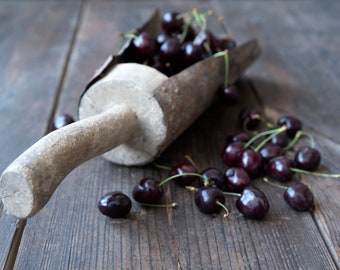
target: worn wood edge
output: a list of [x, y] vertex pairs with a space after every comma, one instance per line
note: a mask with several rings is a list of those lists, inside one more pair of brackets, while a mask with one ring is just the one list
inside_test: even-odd
[[43, 137], [37, 142], [29, 148], [9, 165], [2, 174], [0, 180], [0, 193], [4, 206], [5, 211], [19, 218], [26, 218], [32, 216], [42, 209], [61, 182], [72, 170], [89, 159], [104, 153], [109, 150], [119, 145], [123, 142], [133, 133], [137, 123], [137, 118], [134, 112], [128, 107], [124, 105], [117, 105], [102, 113], [71, 124], [56, 130]]
[[[160, 150], [158, 156], [166, 148], [189, 126], [208, 108], [216, 97], [216, 93], [219, 87], [223, 86], [225, 79], [225, 72], [226, 60], [223, 56], [217, 57], [212, 56], [189, 67], [178, 74], [170, 77], [155, 91], [156, 97], [164, 111], [166, 126], [171, 129]], [[228, 80], [231, 84], [243, 75], [244, 71], [262, 54], [257, 40], [250, 40], [229, 52], [229, 64], [228, 62], [229, 76]], [[186, 118], [181, 110], [187, 108], [189, 100], [195, 100], [203, 108], [192, 112], [191, 117]], [[173, 103], [175, 102], [181, 104], [178, 108], [174, 108]], [[172, 91], [177, 91], [178, 95], [172, 95]], [[180, 111], [173, 112], [174, 109]], [[175, 96], [176, 101], [172, 100]]]
[[155, 69], [146, 65], [135, 63], [120, 63], [113, 68], [108, 74], [88, 89], [82, 97], [79, 104], [78, 112], [80, 120], [103, 112], [113, 106], [123, 104], [131, 108], [138, 118], [138, 124], [134, 132], [124, 143], [102, 155], [103, 157], [112, 162], [124, 165], [140, 165], [150, 162], [158, 151], [159, 147], [163, 142], [168, 130], [163, 121], [164, 113], [158, 103], [154, 96], [154, 90], [168, 78], [167, 76]]

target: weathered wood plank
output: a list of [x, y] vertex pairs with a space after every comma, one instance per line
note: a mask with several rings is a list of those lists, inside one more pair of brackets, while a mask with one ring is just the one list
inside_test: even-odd
[[[56, 3], [39, 3], [32, 1], [22, 2], [0, 2], [0, 9], [0, 93], [0, 132], [1, 136], [0, 145], [1, 150], [0, 161], [0, 172], [18, 155], [44, 134], [49, 118], [54, 106], [54, 101], [62, 75], [70, 40], [76, 24], [76, 15], [79, 8], [79, 3], [60, 4]], [[24, 223], [19, 221], [14, 218], [2, 213], [2, 205], [0, 202], [0, 240], [1, 244], [0, 259], [0, 266], [4, 267], [11, 245], [14, 254], [20, 241], [20, 236], [17, 232], [22, 230]], [[12, 262], [8, 262], [7, 267], [11, 266]], [[13, 239], [18, 242], [12, 243]]]
[[[137, 181], [145, 176], [164, 177], [167, 172], [160, 172], [151, 166], [127, 168], [111, 164], [98, 157], [88, 162], [72, 172], [62, 184], [46, 207], [36, 216], [28, 220], [24, 233], [16, 265], [17, 269], [51, 268], [56, 269], [102, 269], [109, 268], [142, 269], [302, 269], [337, 269], [313, 218], [309, 213], [295, 213], [283, 202], [281, 191], [259, 181], [253, 182], [262, 188], [268, 195], [272, 208], [267, 218], [260, 222], [243, 219], [234, 207], [235, 198], [227, 197], [227, 204], [232, 212], [227, 220], [219, 216], [212, 218], [199, 213], [192, 202], [192, 194], [171, 184], [166, 187], [166, 201], [176, 201], [179, 205], [177, 209], [144, 209], [134, 204], [132, 213], [127, 220], [114, 222], [100, 215], [96, 207], [96, 203], [101, 195], [110, 190], [120, 190], [128, 194]], [[150, 8], [155, 6], [154, 2], [125, 2], [90, 2], [86, 10], [71, 60], [58, 111], [76, 113], [77, 102], [83, 87], [93, 71], [120, 41], [113, 35], [117, 31], [125, 31], [137, 25], [146, 18]], [[246, 80], [241, 86], [243, 99], [237, 107], [227, 108], [221, 103], [217, 103], [209, 110], [162, 155], [158, 162], [167, 165], [172, 165], [184, 159], [184, 155], [189, 154], [201, 168], [215, 166], [224, 169], [219, 157], [226, 135], [235, 130], [238, 110], [245, 105], [260, 106], [249, 85]], [[255, 3], [245, 2], [229, 3], [215, 2], [203, 3], [178, 1], [170, 3], [162, 3], [162, 10], [190, 10], [194, 5], [204, 9], [212, 7], [231, 22], [231, 28], [236, 37], [242, 40], [255, 37], [263, 38], [262, 34], [268, 34], [272, 25], [280, 23], [271, 16], [273, 9], [263, 2]], [[249, 72], [251, 79], [259, 72], [261, 76], [270, 72], [271, 66], [265, 65], [269, 62], [267, 53], [261, 63], [256, 64]], [[300, 11], [311, 8], [310, 16], [314, 15], [313, 6], [317, 6], [316, 2], [298, 4], [290, 2], [289, 9]], [[326, 193], [317, 193], [319, 209], [327, 205]], [[328, 227], [333, 232], [328, 234], [332, 242], [336, 237], [337, 229], [325, 221], [325, 232]], [[275, 51], [266, 40], [262, 41], [264, 49], [275, 55]], [[281, 99], [277, 106], [284, 109], [289, 105], [289, 100]], [[274, 85], [282, 83], [277, 76], [273, 78]], [[261, 86], [256, 83], [259, 94], [263, 95]], [[261, 9], [261, 16], [252, 11]], [[273, 101], [268, 97], [264, 105]], [[315, 215], [324, 215], [322, 210]], [[287, 5], [278, 4], [282, 9]], [[288, 108], [286, 112], [294, 112]]]

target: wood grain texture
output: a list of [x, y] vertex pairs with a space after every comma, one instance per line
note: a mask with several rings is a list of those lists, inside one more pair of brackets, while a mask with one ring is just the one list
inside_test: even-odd
[[[0, 2], [0, 82], [0, 132], [1, 136], [0, 145], [1, 150], [0, 159], [0, 167], [1, 171], [20, 153], [44, 134], [54, 104], [54, 100], [62, 74], [67, 52], [72, 34], [76, 24], [76, 16], [80, 4], [39, 3], [28, 1], [23, 2]], [[0, 266], [4, 266], [8, 253], [11, 249], [11, 242], [16, 238], [18, 222], [17, 220], [2, 213], [2, 204], [0, 203], [0, 238], [1, 243], [0, 254]], [[6, 265], [10, 267], [11, 262]], [[13, 246], [19, 244], [15, 242]]]
[[[70, 174], [57, 190], [52, 199], [40, 213], [27, 221], [23, 234], [14, 269], [123, 269], [339, 269], [339, 180], [303, 176], [300, 180], [309, 185], [315, 194], [316, 208], [313, 214], [293, 212], [282, 200], [282, 191], [257, 180], [252, 183], [265, 191], [272, 206], [266, 219], [259, 222], [244, 219], [234, 207], [235, 198], [228, 196], [226, 204], [231, 210], [230, 218], [224, 219], [219, 215], [214, 217], [204, 215], [198, 211], [193, 202], [193, 194], [169, 183], [166, 187], [165, 202], [176, 201], [179, 206], [175, 209], [142, 208], [134, 203], [132, 212], [127, 220], [113, 221], [102, 216], [97, 209], [96, 204], [101, 195], [111, 190], [119, 190], [129, 194], [137, 181], [146, 176], [165, 177], [167, 173], [150, 166], [128, 168], [111, 164], [98, 156], [82, 165]], [[57, 112], [76, 113], [79, 97], [93, 71], [112, 51], [119, 42], [114, 33], [118, 31], [126, 31], [142, 23], [156, 3], [164, 10], [190, 10], [194, 5], [204, 10], [211, 8], [220, 15], [224, 15], [233, 34], [241, 42], [253, 38], [259, 38], [264, 55], [247, 72], [245, 78], [239, 82], [242, 100], [236, 107], [225, 107], [222, 102], [217, 102], [169, 147], [156, 162], [160, 164], [172, 165], [185, 160], [184, 155], [190, 155], [200, 168], [214, 166], [225, 169], [219, 157], [226, 135], [240, 129], [237, 123], [238, 111], [246, 105], [262, 109], [272, 120], [283, 114], [294, 114], [302, 118], [306, 129], [312, 132], [323, 155], [320, 171], [339, 172], [339, 147], [336, 111], [338, 83], [336, 79], [340, 71], [336, 55], [339, 55], [338, 37], [334, 34], [338, 24], [339, 4], [335, 2], [322, 3], [318, 1], [275, 1], [270, 3], [261, 1], [163, 1], [92, 1], [86, 3], [70, 59]], [[0, 240], [10, 244], [16, 224], [8, 215], [2, 215], [0, 222]], [[1, 267], [6, 257], [6, 251], [0, 248]], [[322, 68], [313, 65], [317, 60]], [[32, 114], [40, 110], [33, 107]], [[48, 100], [45, 96], [41, 102]]]
[[[20, 269], [102, 269], [114, 267], [118, 269], [337, 269], [336, 264], [326, 244], [331, 243], [336, 257], [338, 240], [336, 192], [329, 195], [329, 190], [318, 187], [319, 183], [310, 178], [306, 179], [316, 193], [318, 210], [313, 214], [293, 212], [283, 201], [281, 191], [256, 180], [254, 184], [262, 188], [268, 195], [272, 207], [267, 218], [260, 222], [243, 219], [234, 207], [235, 198], [228, 197], [226, 203], [232, 212], [227, 220], [220, 216], [212, 217], [201, 214], [194, 205], [192, 194], [171, 184], [166, 187], [165, 202], [176, 201], [179, 206], [175, 209], [146, 209], [134, 204], [132, 213], [127, 220], [113, 221], [101, 216], [96, 207], [96, 203], [102, 194], [111, 190], [120, 190], [128, 194], [137, 181], [146, 176], [165, 177], [167, 173], [150, 166], [128, 168], [111, 164], [100, 158], [95, 158], [72, 172], [62, 184], [42, 212], [27, 221], [15, 268]], [[189, 154], [201, 168], [215, 166], [224, 169], [219, 157], [226, 135], [238, 129], [237, 118], [239, 109], [247, 105], [263, 108], [271, 118], [282, 113], [298, 113], [290, 104], [289, 92], [282, 97], [269, 94], [270, 90], [277, 94], [283, 87], [300, 81], [289, 76], [281, 77], [279, 72], [289, 68], [289, 63], [285, 62], [276, 71], [268, 64], [281, 57], [281, 53], [273, 47], [274, 37], [268, 39], [266, 35], [281, 23], [272, 16], [273, 9], [265, 2], [224, 2], [220, 1], [202, 2], [174, 2], [161, 3], [164, 10], [189, 10], [193, 5], [204, 8], [212, 8], [227, 18], [235, 36], [241, 40], [260, 37], [264, 48], [269, 51], [264, 58], [247, 72], [247, 78], [254, 82], [257, 91], [247, 79], [240, 82], [242, 101], [237, 107], [227, 108], [220, 102], [215, 103], [198, 121], [173, 143], [156, 162], [162, 164], [173, 165], [184, 159], [184, 155]], [[139, 24], [151, 8], [155, 6], [154, 2], [118, 2], [112, 3], [103, 1], [98, 3], [90, 2], [86, 8], [69, 67], [58, 111], [76, 111], [78, 98], [86, 81], [94, 70], [120, 41], [106, 31], [125, 31]], [[336, 169], [338, 155], [333, 142], [321, 139], [320, 143], [326, 156], [324, 165], [331, 170]], [[310, 10], [310, 17], [316, 10], [317, 2], [289, 3], [289, 8], [281, 2], [276, 4], [286, 12]], [[288, 39], [298, 39], [293, 30], [286, 33]], [[260, 84], [256, 77], [257, 73], [264, 77], [266, 83]], [[329, 188], [338, 187], [338, 181], [332, 181]], [[292, 30], [297, 22], [290, 21]], [[303, 94], [298, 90], [295, 97]], [[300, 54], [295, 55], [297, 63]], [[265, 74], [277, 74], [270, 77]]]

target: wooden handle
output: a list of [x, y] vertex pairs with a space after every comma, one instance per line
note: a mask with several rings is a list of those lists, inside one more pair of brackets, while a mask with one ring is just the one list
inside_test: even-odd
[[125, 142], [134, 131], [137, 125], [137, 118], [134, 112], [126, 105], [115, 105], [114, 107], [98, 115], [81, 120], [50, 133], [45, 136], [27, 150], [12, 163], [3, 173], [0, 179], [0, 196], [3, 202], [5, 211], [19, 218], [26, 218], [32, 216], [40, 210], [48, 201], [57, 187], [66, 176], [75, 168], [84, 162], [96, 156], [100, 155]]

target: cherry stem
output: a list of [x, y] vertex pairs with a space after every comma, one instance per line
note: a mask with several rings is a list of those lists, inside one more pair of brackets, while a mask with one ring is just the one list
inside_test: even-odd
[[315, 141], [312, 135], [302, 131], [303, 130], [298, 130], [300, 131], [297, 131], [293, 139], [284, 149], [284, 151], [286, 151], [293, 147], [301, 137], [301, 136], [305, 135], [303, 136], [308, 136], [311, 142], [311, 147], [314, 148], [315, 146]]
[[317, 176], [323, 177], [340, 178], [340, 174], [331, 174], [315, 172], [304, 170], [296, 168], [291, 168], [289, 169], [293, 172], [299, 173], [312, 175]]
[[277, 183], [275, 183], [269, 180], [268, 178], [264, 177], [261, 179], [266, 183], [279, 188], [283, 189], [287, 189], [287, 187], [279, 184]]
[[260, 146], [262, 147], [263, 145], [273, 137], [278, 134], [285, 131], [287, 128], [286, 126], [282, 126], [282, 127], [276, 129], [264, 131], [260, 133], [259, 133], [254, 136], [245, 144], [245, 148], [247, 148], [258, 139], [261, 137], [268, 135], [272, 135], [270, 136], [264, 140], [265, 142]]
[[154, 166], [159, 169], [170, 171], [172, 169], [170, 167], [163, 165], [158, 164], [156, 163], [152, 163], [153, 165]]
[[226, 213], [222, 216], [225, 218], [229, 216], [230, 212], [228, 208], [222, 203], [220, 201], [216, 200], [216, 204], [222, 207], [225, 211]]
[[256, 153], [258, 151], [268, 142], [274, 137], [278, 134], [284, 131], [285, 130], [286, 130], [286, 126], [282, 126], [285, 127], [285, 129], [282, 130], [281, 128], [275, 130], [277, 131], [275, 132], [274, 133], [270, 135], [259, 144], [255, 149]]
[[227, 196], [231, 195], [229, 196], [235, 196], [239, 197], [242, 195], [240, 193], [230, 192], [223, 192], [224, 195], [229, 195]]
[[161, 182], [158, 184], [158, 188], [159, 187], [172, 180], [179, 177], [188, 176], [195, 176], [205, 179], [201, 174], [195, 173], [183, 173], [181, 174], [177, 174], [169, 177], [165, 179]]
[[226, 50], [224, 51], [222, 51], [214, 54], [214, 57], [217, 57], [224, 56], [225, 68], [225, 74], [224, 83], [224, 87], [227, 87], [228, 86], [229, 74], [229, 58], [228, 51]]
[[175, 203], [165, 204], [152, 204], [142, 203], [138, 203], [139, 205], [149, 207], [167, 208], [173, 208], [177, 207], [177, 203], [173, 202]]
[[197, 170], [199, 171], [199, 167], [197, 165], [189, 155], [185, 155], [185, 157], [189, 162], [189, 163], [193, 165], [196, 169]]
[[194, 192], [198, 191], [198, 188], [191, 186], [185, 186], [186, 189], [190, 191]]

